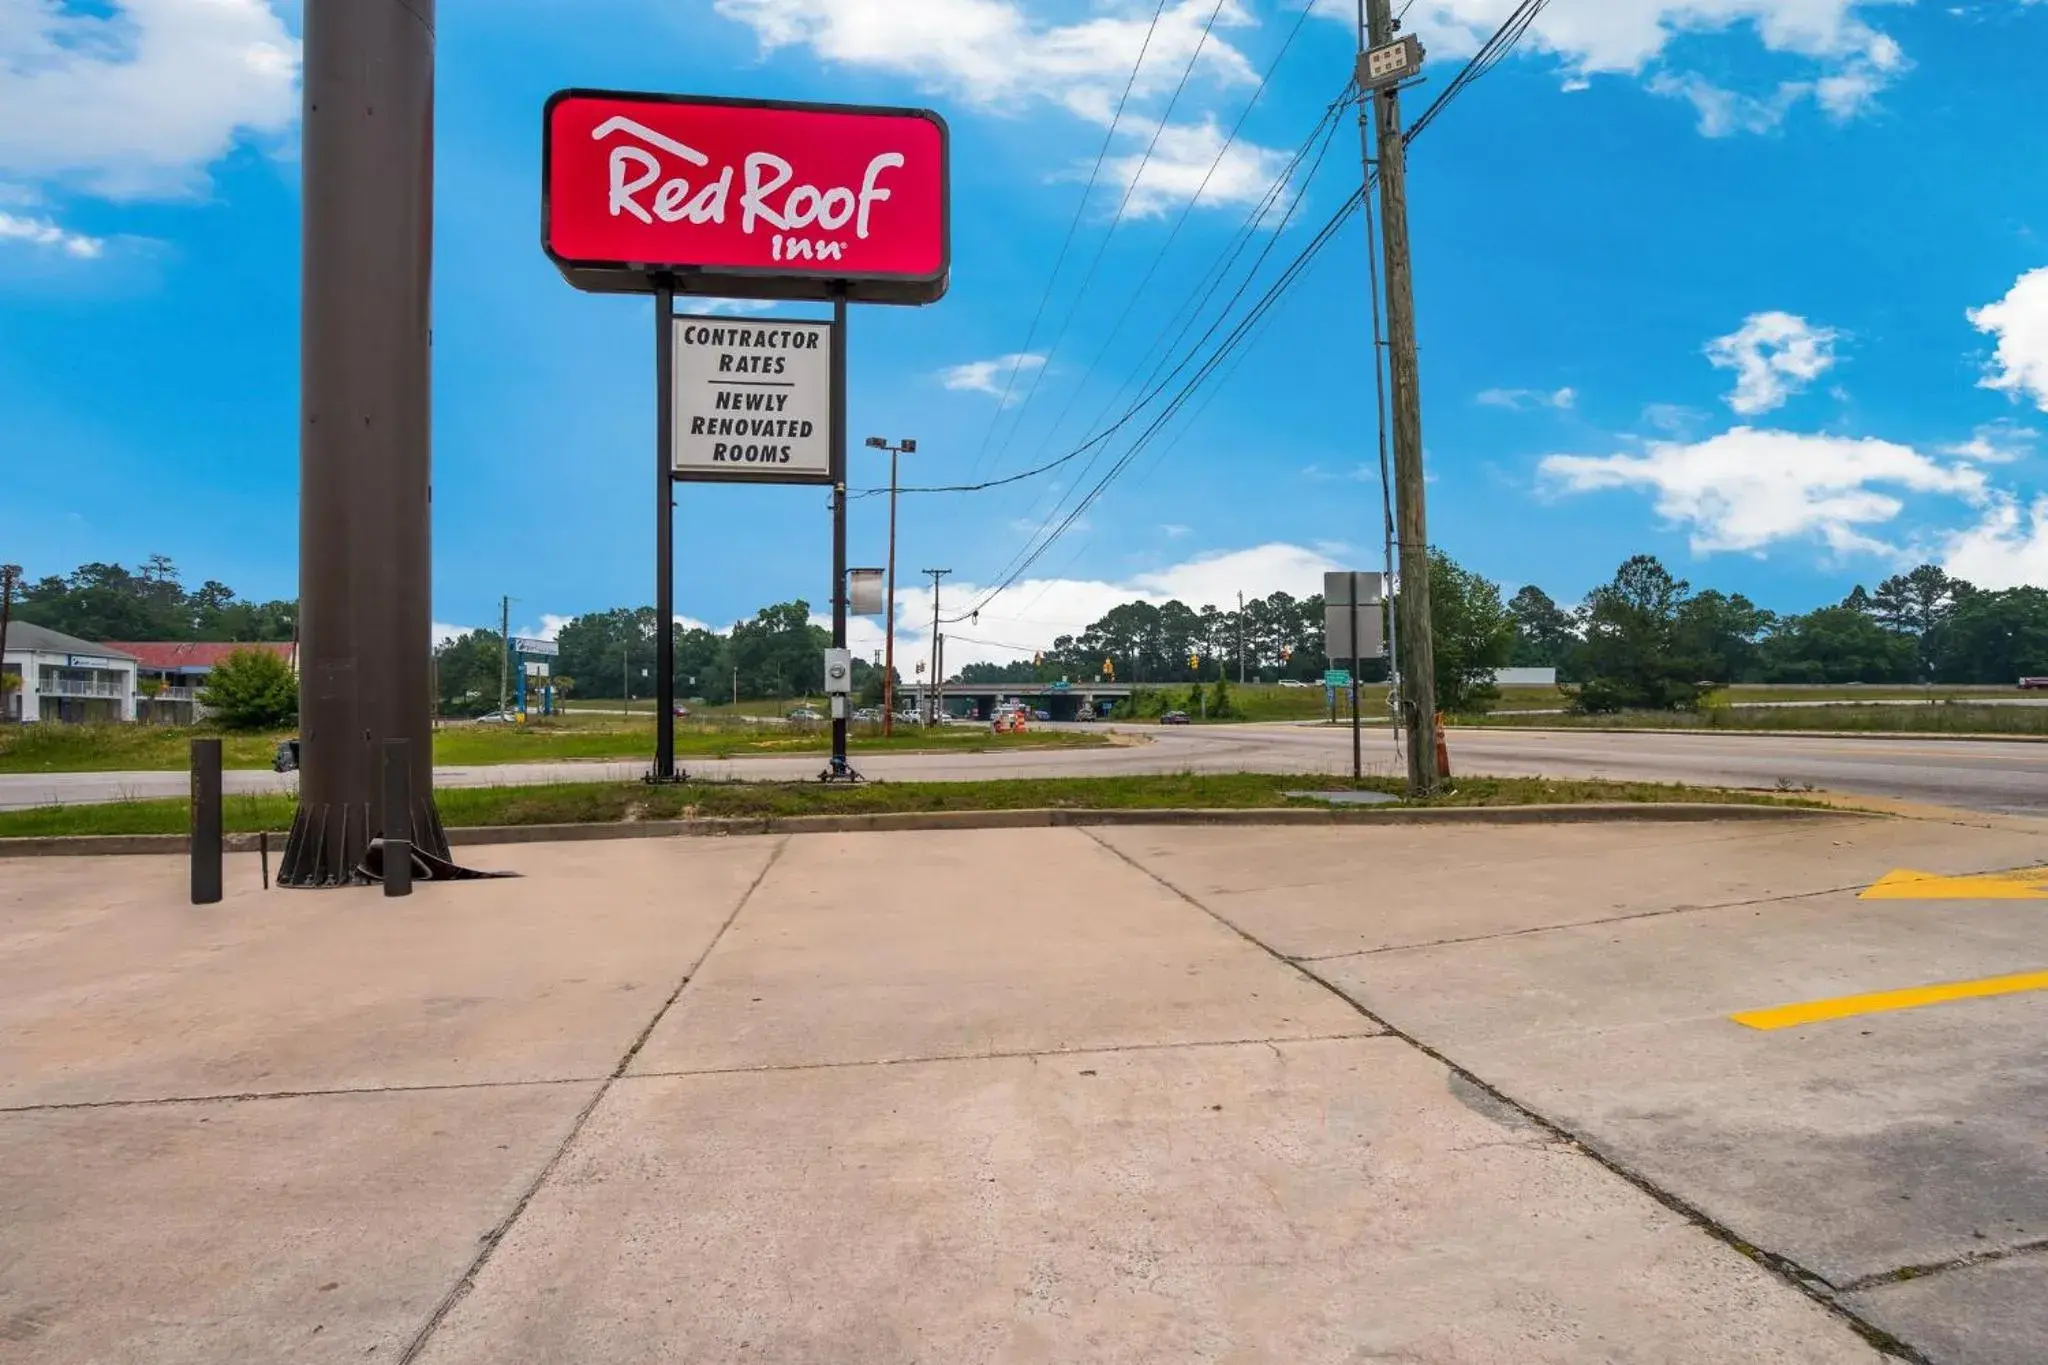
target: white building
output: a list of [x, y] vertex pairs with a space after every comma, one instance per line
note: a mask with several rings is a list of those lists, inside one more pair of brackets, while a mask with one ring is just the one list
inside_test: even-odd
[[137, 660], [128, 654], [15, 619], [9, 623], [0, 668], [13, 680], [3, 694], [6, 719], [28, 723], [53, 722], [133, 721], [136, 717]]

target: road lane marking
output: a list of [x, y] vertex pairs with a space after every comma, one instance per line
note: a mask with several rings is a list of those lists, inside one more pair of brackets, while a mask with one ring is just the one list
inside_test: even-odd
[[1773, 1030], [1881, 1012], [1889, 1012], [1960, 1000], [1986, 998], [2048, 989], [2048, 970], [1833, 998], [1744, 1012], [1730, 1016], [1733, 1021], [1756, 1030]]
[[1859, 899], [1939, 900], [1956, 899], [1989, 900], [2048, 900], [2048, 868], [2035, 867], [1994, 873], [1951, 876], [1908, 869], [1898, 869], [1886, 874], [1859, 895]]

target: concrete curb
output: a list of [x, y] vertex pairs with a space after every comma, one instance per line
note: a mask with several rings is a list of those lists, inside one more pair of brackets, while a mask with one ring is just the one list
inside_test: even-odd
[[[754, 835], [1112, 826], [1522, 825], [1653, 822], [1756, 822], [1872, 817], [1872, 812], [1827, 808], [1707, 803], [1591, 803], [1578, 805], [1370, 809], [1274, 808], [1214, 809], [1027, 809], [1000, 811], [912, 812], [455, 828], [448, 832], [454, 846]], [[0, 858], [184, 854], [188, 849], [186, 835], [160, 834], [0, 839]], [[228, 852], [256, 853], [260, 835], [235, 833], [224, 840]], [[283, 834], [272, 838], [273, 852], [282, 852]]]

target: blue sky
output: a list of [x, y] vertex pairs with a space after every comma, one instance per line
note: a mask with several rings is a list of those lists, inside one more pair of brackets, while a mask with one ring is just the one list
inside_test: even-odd
[[[2048, 429], [2048, 89], [2048, 3], [1820, 0], [1553, 0], [1519, 53], [1460, 97], [1410, 152], [1432, 538], [1489, 577], [1574, 600], [1631, 552], [1653, 551], [1690, 579], [1799, 610], [1928, 557], [1989, 586], [2048, 582], [2048, 511], [2037, 428]], [[886, 477], [862, 436], [917, 437], [905, 482], [945, 482], [1022, 471], [1075, 447], [1132, 376], [1343, 86], [1351, 34], [1341, 15], [1299, 17], [1299, 0], [1165, 0], [1070, 0], [441, 0], [436, 291], [435, 618], [453, 625], [494, 622], [499, 593], [515, 596], [515, 625], [651, 598], [652, 325], [644, 301], [577, 294], [537, 249], [539, 109], [564, 85], [932, 105], [954, 129], [956, 251], [952, 294], [929, 309], [858, 309], [852, 350], [855, 487]], [[0, 555], [40, 573], [158, 553], [255, 597], [296, 591], [297, 6], [254, 0], [0, 0]], [[1378, 564], [1380, 531], [1363, 229], [1355, 218], [1176, 422], [970, 627], [949, 660], [1040, 644], [1139, 593], [1230, 605], [1236, 592], [1316, 591], [1322, 567]], [[775, 599], [829, 597], [829, 523], [821, 489], [688, 487], [678, 497], [678, 611], [720, 624]], [[1076, 498], [1080, 463], [991, 493], [905, 498], [900, 562], [907, 604], [923, 566], [954, 568], [958, 602], [975, 602]], [[1510, 8], [1513, 0], [1413, 0], [1407, 20], [1430, 47], [1430, 75], [1411, 117]], [[1300, 204], [1250, 299], [1356, 185], [1359, 142], [1347, 115], [1317, 173], [1281, 183]], [[882, 562], [885, 499], [853, 503], [853, 563]], [[1115, 131], [1109, 122], [1142, 43], [1147, 53]]]

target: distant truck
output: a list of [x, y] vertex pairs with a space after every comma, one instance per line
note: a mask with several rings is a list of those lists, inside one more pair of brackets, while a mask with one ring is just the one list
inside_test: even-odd
[[2019, 690], [2048, 690], [2048, 676], [2038, 676], [2036, 677], [2022, 677], [2018, 682]]

